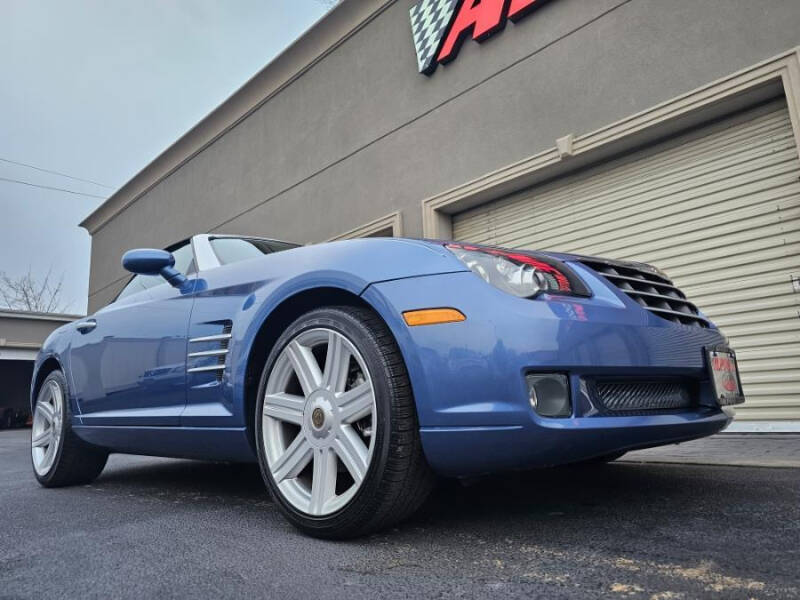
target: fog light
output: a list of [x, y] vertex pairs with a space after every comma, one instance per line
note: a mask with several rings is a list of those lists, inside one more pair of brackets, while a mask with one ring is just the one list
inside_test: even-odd
[[566, 375], [558, 374], [532, 374], [525, 377], [528, 385], [531, 405], [538, 414], [544, 417], [568, 417], [572, 415], [568, 379]]

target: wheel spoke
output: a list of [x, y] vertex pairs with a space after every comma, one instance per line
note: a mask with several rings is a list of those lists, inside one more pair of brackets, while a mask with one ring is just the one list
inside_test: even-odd
[[51, 395], [54, 408], [58, 410], [60, 407], [62, 399], [62, 392], [61, 388], [55, 381], [51, 381]]
[[323, 514], [325, 503], [335, 495], [337, 476], [337, 467], [336, 454], [329, 448], [322, 448], [314, 451], [313, 477], [312, 482], [311, 499], [309, 508], [309, 512], [316, 515]]
[[298, 425], [302, 425], [303, 421], [303, 413], [305, 402], [303, 397], [285, 393], [276, 393], [274, 394], [269, 394], [265, 397], [264, 404], [263, 413], [276, 419]]
[[319, 388], [322, 382], [322, 374], [316, 359], [313, 354], [310, 348], [301, 344], [297, 340], [293, 340], [286, 348], [286, 352], [301, 386], [304, 394], [307, 397], [315, 390]]
[[342, 422], [347, 423], [353, 423], [371, 414], [373, 407], [373, 398], [372, 387], [370, 383], [365, 382], [337, 397], [336, 401], [341, 411], [339, 417]]
[[272, 472], [275, 479], [279, 484], [283, 480], [297, 477], [306, 466], [311, 459], [312, 455], [312, 448], [305, 437], [305, 435], [301, 432], [278, 459], [272, 468]]
[[58, 445], [54, 443], [50, 443], [45, 451], [44, 455], [41, 462], [41, 467], [48, 467], [53, 461], [57, 446]]
[[50, 444], [52, 443], [53, 433], [52, 429], [47, 429], [32, 437], [31, 443], [32, 447], [39, 447]]
[[36, 410], [40, 412], [42, 416], [48, 423], [52, 423], [54, 419], [55, 415], [54, 410], [51, 405], [46, 402], [41, 401], [36, 405]]
[[327, 348], [327, 355], [323, 377], [323, 386], [335, 392], [339, 392], [343, 391], [347, 381], [350, 360], [351, 354], [342, 336], [330, 330]]
[[335, 446], [336, 453], [351, 475], [356, 484], [359, 484], [365, 477], [368, 465], [368, 449], [355, 431], [351, 425], [342, 424], [340, 434], [335, 441]]

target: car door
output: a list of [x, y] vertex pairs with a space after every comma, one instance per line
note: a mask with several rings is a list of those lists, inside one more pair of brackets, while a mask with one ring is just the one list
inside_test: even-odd
[[190, 324], [187, 385], [187, 405], [181, 420], [182, 426], [203, 427], [229, 427], [241, 425], [244, 417], [237, 413], [233, 387], [229, 383], [230, 370], [237, 366], [229, 359], [235, 322], [231, 319], [239, 313], [254, 289], [230, 272], [228, 266], [296, 247], [295, 244], [253, 238], [213, 236], [196, 236], [196, 252], [210, 254], [213, 268], [205, 271], [202, 265]]
[[[115, 301], [92, 316], [77, 322], [70, 354], [71, 371], [81, 420], [84, 425], [178, 425], [186, 402], [186, 367], [187, 333], [193, 300], [192, 286], [179, 290], [166, 283], [163, 278], [136, 275]], [[191, 246], [188, 242], [171, 249], [176, 260], [175, 268], [191, 277], [195, 263]]]

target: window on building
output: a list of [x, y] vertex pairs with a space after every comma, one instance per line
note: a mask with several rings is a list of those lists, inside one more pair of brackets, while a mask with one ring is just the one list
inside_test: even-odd
[[372, 238], [373, 237], [394, 237], [394, 226], [389, 226], [383, 229], [368, 234], [364, 237]]

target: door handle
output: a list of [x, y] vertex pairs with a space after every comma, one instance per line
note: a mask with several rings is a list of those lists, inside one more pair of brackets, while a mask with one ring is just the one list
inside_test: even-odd
[[91, 319], [86, 321], [79, 323], [76, 328], [80, 333], [85, 334], [90, 332], [96, 328], [97, 324], [96, 320]]

